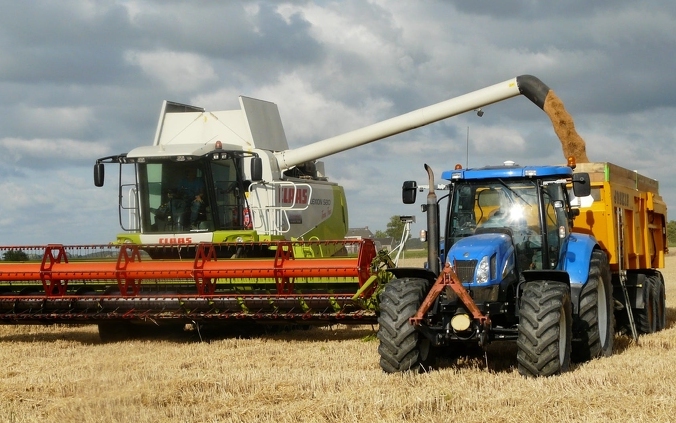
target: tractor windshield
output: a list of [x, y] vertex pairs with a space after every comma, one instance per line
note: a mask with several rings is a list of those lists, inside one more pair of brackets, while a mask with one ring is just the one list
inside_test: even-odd
[[141, 229], [145, 233], [169, 233], [195, 231], [212, 231], [222, 229], [244, 229], [246, 212], [245, 187], [240, 176], [240, 158], [232, 157], [224, 160], [212, 161], [203, 160], [182, 162], [172, 161], [163, 161], [144, 163], [138, 163], [138, 195]]
[[460, 239], [477, 233], [496, 232], [507, 232], [511, 234], [515, 247], [522, 251], [532, 251], [529, 256], [539, 255], [539, 258], [534, 257], [528, 267], [541, 267], [542, 233], [540, 221], [540, 203], [538, 199], [538, 188], [535, 180], [496, 180], [465, 181], [456, 183], [453, 194], [449, 212], [448, 243], [448, 249]]

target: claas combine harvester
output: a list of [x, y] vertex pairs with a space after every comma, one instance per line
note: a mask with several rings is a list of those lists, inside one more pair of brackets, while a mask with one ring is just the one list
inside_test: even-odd
[[[347, 241], [348, 216], [343, 188], [327, 179], [321, 158], [522, 94], [555, 119], [547, 110], [550, 89], [534, 76], [524, 75], [470, 93], [304, 147], [289, 149], [276, 104], [240, 96], [240, 110], [210, 112], [198, 107], [169, 102], [163, 104], [153, 145], [95, 161], [94, 184], [103, 186], [105, 165], [119, 164], [120, 223], [124, 231], [114, 243], [97, 246], [6, 246], [4, 252], [23, 261], [0, 263], [0, 324], [97, 323], [103, 340], [131, 333], [137, 325], [189, 324], [204, 325], [370, 323], [380, 322], [381, 366], [390, 372], [426, 366], [434, 348], [469, 342], [483, 346], [495, 340], [519, 340], [520, 346], [537, 334], [523, 330], [522, 317], [537, 326], [538, 318], [532, 298], [545, 295], [556, 310], [544, 318], [559, 335], [554, 349], [539, 344], [520, 347], [525, 360], [548, 361], [555, 364], [519, 367], [523, 374], [546, 375], [566, 369], [570, 338], [580, 342], [582, 358], [608, 353], [614, 325], [613, 310], [624, 308], [635, 333], [634, 313], [644, 331], [650, 331], [663, 316], [663, 303], [653, 306], [653, 299], [664, 298], [660, 272], [651, 270], [664, 264], [666, 209], [654, 188], [645, 194], [629, 183], [609, 186], [602, 170], [573, 173], [572, 166], [525, 168], [512, 164], [486, 170], [457, 170], [444, 173], [449, 202], [447, 225], [440, 225], [433, 176], [427, 203], [429, 255], [427, 268], [393, 268], [390, 258], [378, 251], [371, 240]], [[527, 235], [506, 223], [478, 229], [498, 208], [500, 198], [530, 212]], [[415, 183], [404, 184], [404, 200], [414, 202]], [[569, 187], [590, 204], [572, 206]], [[611, 294], [610, 271], [625, 295]], [[532, 240], [527, 250], [516, 244], [522, 238]], [[605, 232], [598, 241], [593, 237], [600, 228]], [[617, 223], [616, 216], [632, 220]]]

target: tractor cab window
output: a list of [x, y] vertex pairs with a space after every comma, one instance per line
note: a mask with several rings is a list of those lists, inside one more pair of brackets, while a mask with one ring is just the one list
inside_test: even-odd
[[511, 180], [473, 181], [456, 182], [450, 206], [448, 236], [449, 248], [461, 238], [479, 233], [502, 232], [510, 233], [517, 252], [521, 268], [526, 269], [542, 268], [542, 258], [541, 251], [542, 241], [539, 216], [540, 204], [538, 199], [536, 182], [529, 180], [509, 181]]

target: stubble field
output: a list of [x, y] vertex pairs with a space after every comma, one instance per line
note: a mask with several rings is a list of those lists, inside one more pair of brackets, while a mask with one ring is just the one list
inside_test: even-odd
[[443, 422], [453, 421], [472, 422], [661, 422], [676, 421], [676, 303], [670, 293], [676, 292], [676, 256], [669, 256], [664, 274], [667, 285], [668, 328], [659, 333], [642, 337], [637, 345], [624, 336], [616, 339], [614, 356], [575, 366], [571, 372], [553, 378], [523, 379], [515, 369], [515, 348], [494, 343], [487, 355], [441, 359], [437, 370], [424, 374], [385, 375], [379, 368], [375, 330], [369, 326], [321, 328], [248, 338], [212, 337], [202, 342], [195, 334], [102, 344], [95, 326], [0, 326], [0, 422], [389, 422], [412, 421]]

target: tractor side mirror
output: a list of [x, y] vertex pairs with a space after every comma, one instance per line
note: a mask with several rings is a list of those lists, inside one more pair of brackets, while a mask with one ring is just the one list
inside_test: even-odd
[[105, 168], [103, 163], [101, 163], [97, 162], [94, 166], [94, 183], [96, 187], [102, 187], [104, 184]]
[[251, 157], [251, 165], [250, 169], [251, 177], [251, 181], [256, 182], [263, 180], [263, 170], [262, 159], [259, 157]]
[[590, 178], [588, 173], [574, 173], [572, 178], [573, 188], [573, 192], [576, 197], [580, 198], [589, 196], [591, 193], [591, 187]]
[[416, 200], [417, 189], [417, 185], [416, 181], [404, 181], [402, 188], [402, 200], [404, 204], [414, 204]]

